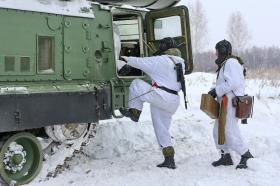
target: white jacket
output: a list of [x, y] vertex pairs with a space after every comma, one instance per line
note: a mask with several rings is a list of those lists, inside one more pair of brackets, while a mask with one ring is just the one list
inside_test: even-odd
[[232, 90], [236, 96], [243, 96], [245, 93], [245, 81], [243, 73], [244, 68], [243, 67], [236, 59], [230, 58], [225, 63], [218, 73], [218, 77], [216, 83], [216, 92], [218, 97], [223, 97], [221, 96], [226, 95], [229, 97], [233, 97], [233, 95]]
[[163, 86], [172, 90], [179, 91], [181, 90], [181, 86], [180, 82], [177, 82], [177, 74], [175, 68], [175, 64], [171, 61], [170, 56], [175, 62], [176, 63], [181, 63], [183, 68], [183, 71], [185, 71], [185, 66], [184, 61], [182, 58], [175, 56], [163, 55], [161, 56], [145, 57], [141, 58], [135, 57], [124, 57], [126, 60], [128, 65], [133, 66], [131, 67], [137, 68], [143, 71], [151, 78], [153, 82], [156, 82], [158, 86]]

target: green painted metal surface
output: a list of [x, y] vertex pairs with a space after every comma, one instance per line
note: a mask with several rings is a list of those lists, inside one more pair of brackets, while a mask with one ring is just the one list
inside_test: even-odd
[[[21, 81], [70, 80], [108, 80], [115, 76], [115, 72], [114, 55], [111, 13], [107, 10], [99, 9], [99, 6], [94, 6], [95, 14], [96, 18], [85, 18], [65, 16], [14, 10], [8, 9], [0, 9], [0, 23], [1, 27], [0, 34], [0, 81]], [[45, 64], [41, 69], [41, 60], [46, 58], [46, 53], [40, 58], [40, 51], [45, 51], [49, 50], [49, 64]]]
[[[62, 29], [61, 25], [62, 17], [60, 16], [22, 11], [4, 9], [0, 9], [0, 23], [1, 27], [0, 32], [0, 39], [1, 43], [0, 48], [0, 81], [30, 81], [53, 80], [62, 80], [62, 63], [63, 58], [61, 50], [62, 48]], [[37, 60], [38, 36], [47, 36], [54, 37], [54, 46], [53, 50], [54, 52], [53, 59], [56, 63], [54, 65], [54, 72], [44, 74], [38, 70]], [[29, 58], [29, 65], [25, 65], [25, 68], [20, 66], [24, 66], [23, 57]], [[10, 68], [5, 67], [10, 64]], [[6, 59], [10, 57], [10, 61]]]
[[92, 79], [99, 80], [110, 80], [115, 77], [116, 77], [116, 65], [114, 53], [113, 29], [112, 26], [112, 15], [110, 11], [102, 9], [98, 6], [93, 6], [93, 10], [95, 13], [95, 21], [93, 25], [92, 38], [92, 44], [93, 48], [92, 53], [93, 57], [92, 70], [90, 76]]
[[114, 59], [114, 51], [112, 27], [112, 16], [110, 10], [101, 9], [97, 4], [92, 7], [95, 12], [95, 18], [87, 18], [56, 15], [0, 8], [0, 43], [0, 88], [4, 89], [11, 87], [22, 87], [26, 88], [28, 93], [66, 90], [73, 91], [83, 91], [83, 84], [91, 84], [93, 86], [100, 81], [108, 81], [116, 76], [116, 67]]

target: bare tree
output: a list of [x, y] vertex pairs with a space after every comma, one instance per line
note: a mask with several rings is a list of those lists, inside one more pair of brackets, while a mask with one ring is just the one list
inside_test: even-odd
[[193, 5], [192, 3], [190, 6], [190, 11], [191, 35], [192, 43], [194, 54], [196, 54], [201, 52], [204, 50], [208, 43], [208, 32], [207, 23], [208, 23], [207, 19], [205, 15], [205, 12], [201, 3], [200, 0], [196, 0]]
[[239, 12], [232, 13], [229, 18], [228, 25], [227, 33], [235, 51], [239, 53], [240, 52], [244, 50], [250, 39], [251, 38], [249, 33], [248, 30], [247, 25], [244, 19], [243, 18], [242, 14], [238, 11]]

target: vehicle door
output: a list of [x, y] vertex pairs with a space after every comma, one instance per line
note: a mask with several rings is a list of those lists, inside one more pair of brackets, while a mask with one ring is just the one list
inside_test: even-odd
[[149, 11], [145, 16], [146, 27], [147, 45], [148, 55], [150, 56], [158, 49], [160, 40], [167, 37], [171, 37], [175, 39], [177, 48], [181, 51], [182, 58], [185, 60], [185, 74], [190, 74], [193, 69], [193, 61], [191, 41], [189, 15], [187, 7], [183, 6], [176, 6], [178, 7], [165, 8], [165, 9]]

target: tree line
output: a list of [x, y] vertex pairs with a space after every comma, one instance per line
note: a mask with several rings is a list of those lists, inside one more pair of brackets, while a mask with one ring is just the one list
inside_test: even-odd
[[[228, 39], [231, 43], [234, 50], [233, 54], [241, 57], [244, 61], [247, 68], [253, 70], [261, 68], [265, 69], [272, 68], [280, 68], [280, 47], [261, 47], [257, 46], [247, 47], [250, 40], [251, 36], [248, 30], [247, 24], [242, 15], [241, 12], [237, 11], [232, 13], [229, 18], [227, 25], [227, 30]], [[195, 69], [193, 70], [197, 71], [214, 72], [217, 68], [214, 62], [216, 58], [214, 50], [210, 51], [204, 51], [207, 45], [208, 35], [208, 21], [202, 4], [200, 0], [196, 0], [191, 4], [189, 4], [190, 16], [191, 32], [194, 57]]]
[[[273, 69], [279, 68], [280, 70], [280, 48], [278, 47], [258, 47], [254, 46], [254, 47], [249, 48], [239, 52], [238, 54], [243, 60], [247, 69], [251, 70], [262, 69], [270, 69], [275, 68]], [[214, 62], [216, 58], [215, 53], [214, 55], [213, 51], [207, 51], [209, 52], [196, 53], [194, 56], [194, 61], [195, 65], [194, 71], [213, 72], [217, 69], [217, 67]]]

